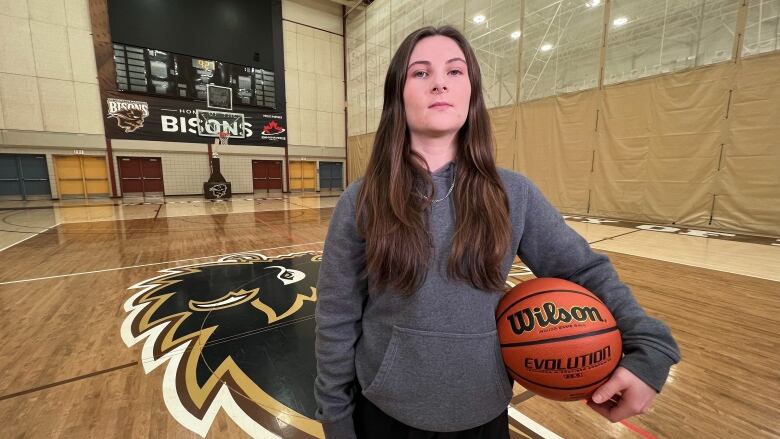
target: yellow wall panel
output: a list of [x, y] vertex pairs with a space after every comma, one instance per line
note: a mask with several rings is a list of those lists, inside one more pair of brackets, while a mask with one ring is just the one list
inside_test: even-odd
[[84, 186], [82, 180], [58, 180], [58, 186], [60, 197], [84, 197]]
[[316, 164], [313, 162], [305, 162], [302, 164], [303, 172], [303, 178], [307, 179], [316, 177]]
[[69, 179], [71, 178], [82, 179], [82, 173], [81, 164], [78, 156], [54, 156], [57, 177], [63, 179]]
[[59, 192], [61, 197], [71, 197], [98, 196], [110, 196], [110, 189], [106, 165], [106, 161], [104, 156], [54, 156]]
[[[490, 112], [496, 143], [496, 164], [527, 175], [562, 212], [738, 231], [774, 236], [780, 236], [780, 138], [780, 52], [743, 59], [738, 64], [725, 63], [574, 93], [525, 102], [515, 107], [492, 108]], [[375, 132], [347, 137], [348, 181], [353, 181], [364, 174], [371, 153]]]
[[711, 227], [749, 231], [772, 236], [780, 236], [780, 146], [780, 52], [742, 60], [737, 66], [734, 81], [735, 85], [729, 113], [727, 135], [721, 153], [722, 161], [717, 172], [718, 181], [713, 202]]
[[316, 190], [316, 163], [307, 161], [290, 161], [289, 165], [290, 173], [290, 190]]
[[105, 157], [84, 156], [80, 158], [82, 158], [84, 166], [84, 174], [85, 178], [90, 179], [98, 178], [99, 179], [104, 179], [108, 178]]
[[88, 196], [105, 196], [110, 195], [110, 190], [109, 185], [107, 180], [87, 180], [86, 183], [87, 192]]
[[488, 110], [490, 115], [491, 125], [495, 142], [495, 151], [494, 152], [496, 164], [501, 167], [509, 169], [513, 169], [515, 164], [515, 150], [514, 146], [516, 142], [516, 118], [515, 114], [516, 110], [516, 106], [504, 106], [506, 107], [492, 108]]
[[302, 176], [302, 169], [301, 162], [297, 161], [290, 161], [289, 164], [290, 180], [296, 179], [300, 179]]

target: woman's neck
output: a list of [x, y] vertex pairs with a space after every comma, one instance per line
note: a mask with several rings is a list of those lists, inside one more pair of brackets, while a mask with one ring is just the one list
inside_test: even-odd
[[432, 137], [425, 135], [410, 133], [411, 149], [421, 155], [428, 165], [430, 172], [434, 173], [455, 159], [455, 154], [457, 142], [457, 132], [446, 134], [442, 136]]

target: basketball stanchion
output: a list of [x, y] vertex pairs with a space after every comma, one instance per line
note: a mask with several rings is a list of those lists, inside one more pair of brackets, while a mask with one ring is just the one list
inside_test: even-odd
[[215, 200], [227, 199], [232, 198], [231, 183], [226, 181], [221, 173], [220, 166], [219, 150], [224, 148], [228, 145], [229, 133], [223, 130], [219, 132], [217, 137], [218, 141], [213, 144], [212, 158], [210, 156], [211, 166], [211, 173], [208, 181], [204, 183], [204, 195], [206, 199]]

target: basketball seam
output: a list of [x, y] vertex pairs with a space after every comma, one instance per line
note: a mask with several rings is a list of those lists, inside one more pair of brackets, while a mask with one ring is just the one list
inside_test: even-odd
[[502, 343], [500, 347], [519, 347], [540, 344], [552, 343], [571, 340], [591, 336], [599, 335], [611, 332], [620, 329], [616, 326], [612, 326], [612, 327], [589, 332], [585, 333], [555, 338], [546, 339], [523, 342], [509, 343]]
[[516, 380], [519, 379], [525, 381], [534, 385], [546, 388], [558, 390], [574, 390], [581, 389], [593, 386], [602, 382], [610, 378], [613, 373], [619, 366], [619, 361], [612, 370], [601, 379], [592, 383], [581, 386], [573, 387], [558, 387], [541, 384], [531, 380], [523, 377], [516, 372], [512, 369], [508, 367], [507, 368], [512, 374]]
[[574, 293], [586, 296], [590, 298], [594, 299], [600, 303], [604, 303], [593, 293], [587, 293], [580, 291], [575, 290], [557, 289], [548, 290], [537, 292], [519, 299], [507, 306], [505, 310], [501, 312], [496, 319], [497, 321], [501, 319], [507, 311], [513, 307], [517, 304], [525, 300], [538, 295], [550, 293], [555, 292], [563, 292]]

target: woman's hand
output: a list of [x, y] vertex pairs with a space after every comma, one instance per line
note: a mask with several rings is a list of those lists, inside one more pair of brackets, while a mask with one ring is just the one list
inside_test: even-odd
[[646, 413], [649, 409], [657, 393], [653, 388], [649, 386], [628, 370], [622, 367], [618, 367], [607, 382], [598, 388], [587, 403], [592, 409], [612, 422], [617, 422], [635, 415]]

